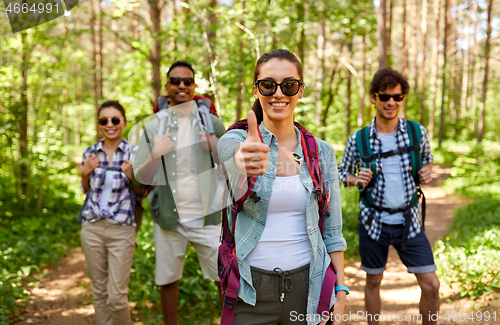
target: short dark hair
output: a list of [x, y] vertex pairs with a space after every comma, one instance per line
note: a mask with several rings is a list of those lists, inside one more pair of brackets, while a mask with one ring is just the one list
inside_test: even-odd
[[106, 108], [111, 107], [115, 108], [120, 111], [123, 116], [123, 117], [126, 121], [125, 111], [124, 107], [120, 104], [118, 100], [107, 100], [109, 101], [105, 101], [100, 107], [97, 112], [97, 117], [99, 117], [99, 115], [102, 110]]
[[193, 74], [193, 77], [195, 74], [194, 69], [193, 69], [191, 64], [186, 61], [176, 61], [169, 69], [167, 73], [167, 78], [169, 78], [170, 74], [171, 71], [177, 67], [185, 67], [191, 70]]
[[373, 78], [370, 89], [369, 93], [372, 94], [377, 93], [380, 91], [396, 87], [399, 83], [401, 86], [403, 94], [408, 94], [409, 90], [409, 85], [407, 81], [403, 75], [399, 72], [390, 68], [383, 68], [378, 71]]

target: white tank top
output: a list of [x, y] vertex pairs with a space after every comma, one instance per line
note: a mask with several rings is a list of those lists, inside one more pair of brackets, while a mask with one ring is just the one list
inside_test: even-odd
[[291, 270], [305, 265], [310, 263], [312, 247], [307, 232], [306, 213], [308, 194], [300, 179], [300, 175], [285, 177], [276, 177], [274, 181], [264, 230], [257, 244], [248, 256], [250, 265], [259, 268], [267, 270], [272, 270], [277, 267], [283, 270]]
[[107, 170], [105, 170], [103, 175], [101, 176], [105, 178], [104, 187], [103, 187], [101, 195], [99, 202], [99, 207], [101, 211], [108, 210], [108, 207], [109, 199], [111, 195], [113, 188], [113, 173], [112, 173]]

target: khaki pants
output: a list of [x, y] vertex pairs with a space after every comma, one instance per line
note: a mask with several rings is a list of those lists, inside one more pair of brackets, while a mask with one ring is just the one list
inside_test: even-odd
[[90, 278], [97, 325], [131, 325], [132, 323], [128, 305], [128, 284], [133, 255], [135, 250], [135, 227], [118, 225], [112, 224], [103, 219], [95, 222], [90, 222], [84, 225], [81, 232], [81, 242], [83, 251], [85, 255]]

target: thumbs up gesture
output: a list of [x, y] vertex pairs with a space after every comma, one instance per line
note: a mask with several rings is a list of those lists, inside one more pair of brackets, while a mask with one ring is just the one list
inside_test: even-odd
[[234, 156], [237, 167], [243, 172], [249, 176], [256, 176], [265, 174], [267, 171], [268, 160], [267, 160], [270, 147], [262, 143], [259, 135], [257, 121], [255, 114], [251, 109], [248, 113], [248, 136], [244, 143], [235, 149], [235, 154]]

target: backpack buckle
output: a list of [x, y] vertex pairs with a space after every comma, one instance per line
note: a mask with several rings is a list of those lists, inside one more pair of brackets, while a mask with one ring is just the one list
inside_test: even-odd
[[230, 309], [234, 309], [237, 302], [237, 299], [231, 299], [226, 296], [224, 298], [224, 306]]
[[254, 193], [250, 196], [254, 201], [256, 204], [259, 200], [260, 202], [261, 197], [257, 196], [256, 192], [252, 192]]
[[222, 279], [224, 276], [224, 274], [226, 270], [224, 266], [222, 265], [221, 265], [218, 270], [219, 279], [220, 278]]

